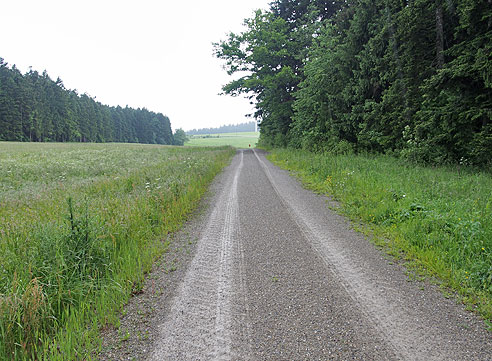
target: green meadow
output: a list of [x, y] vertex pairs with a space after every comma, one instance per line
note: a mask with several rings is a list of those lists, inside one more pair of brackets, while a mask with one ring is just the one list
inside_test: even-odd
[[235, 150], [229, 147], [215, 148], [199, 148], [128, 144], [94, 144], [12, 143], [0, 142], [0, 360], [89, 360], [92, 353], [99, 346], [97, 336], [100, 328], [110, 323], [117, 323], [117, 312], [130, 296], [141, 288], [145, 273], [149, 271], [154, 260], [166, 250], [168, 234], [177, 230], [195, 206], [216, 174], [228, 163]]
[[310, 188], [331, 196], [340, 203], [339, 211], [348, 216], [358, 224], [363, 224], [362, 229], [375, 237], [376, 242], [391, 254], [404, 258], [422, 274], [437, 276], [442, 282], [443, 287], [457, 293], [462, 301], [482, 314], [490, 328], [492, 317], [492, 173], [457, 167], [427, 167], [416, 165], [388, 156], [368, 156], [316, 154], [305, 151], [283, 150], [274, 150], [269, 158], [279, 166], [292, 171]]
[[239, 132], [237, 133], [227, 133], [215, 134], [199, 135], [189, 136], [189, 141], [185, 143], [185, 146], [231, 146], [237, 148], [245, 148], [254, 147], [258, 141], [259, 136], [259, 132]]

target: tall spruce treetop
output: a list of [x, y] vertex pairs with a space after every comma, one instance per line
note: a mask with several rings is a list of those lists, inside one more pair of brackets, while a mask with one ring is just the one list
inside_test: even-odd
[[64, 142], [132, 142], [166, 144], [173, 144], [173, 136], [169, 119], [163, 115], [143, 109], [136, 110], [131, 108], [111, 107], [102, 104], [86, 94], [79, 96], [76, 91], [66, 89], [61, 79], [53, 81], [45, 70], [41, 75], [36, 71], [31, 70], [24, 75], [14, 66], [10, 67], [0, 57], [0, 140], [43, 142], [49, 141]]
[[293, 28], [302, 26], [304, 23], [305, 16], [313, 11], [317, 11], [318, 19], [321, 21], [332, 18], [335, 13], [340, 9], [342, 5], [347, 5], [347, 2], [342, 1], [316, 0], [299, 0], [295, 1], [289, 0], [276, 0], [269, 5], [274, 15], [282, 18], [291, 24]]
[[256, 101], [256, 118], [260, 121], [262, 142], [266, 145], [299, 147], [321, 151], [340, 151], [385, 152], [422, 162], [435, 163], [464, 163], [484, 166], [492, 163], [492, 0], [342, 0], [334, 1], [312, 0], [274, 0], [266, 12], [258, 11], [253, 18], [245, 20], [246, 30], [239, 34], [230, 34], [228, 39], [215, 45], [216, 57], [225, 60], [226, 71], [238, 77], [223, 87], [225, 93], [234, 95], [245, 94]]

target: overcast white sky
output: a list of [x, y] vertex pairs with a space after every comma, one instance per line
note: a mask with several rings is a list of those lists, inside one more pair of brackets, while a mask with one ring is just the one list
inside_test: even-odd
[[244, 115], [252, 112], [252, 107], [246, 99], [219, 95], [222, 86], [230, 80], [219, 60], [213, 57], [212, 43], [226, 38], [228, 31], [238, 32], [242, 30], [243, 19], [251, 17], [256, 8], [266, 9], [270, 0], [137, 0], [87, 0], [83, 1], [65, 0], [8, 0], [3, 2], [0, 14], [0, 56], [11, 65], [15, 64], [24, 74], [30, 66], [40, 72], [46, 69], [52, 79], [61, 78], [68, 89], [78, 89], [79, 94], [88, 93], [104, 104], [146, 108], [169, 116], [173, 129], [181, 128], [188, 130], [193, 128], [212, 127], [249, 121]]

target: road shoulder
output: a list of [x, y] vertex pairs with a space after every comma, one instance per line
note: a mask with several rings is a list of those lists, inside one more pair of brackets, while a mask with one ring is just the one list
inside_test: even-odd
[[170, 243], [168, 250], [154, 264], [152, 271], [146, 275], [144, 285], [140, 293], [133, 296], [124, 307], [121, 314], [119, 327], [110, 326], [102, 331], [102, 345], [101, 350], [95, 358], [99, 360], [146, 360], [150, 358], [154, 348], [161, 336], [159, 327], [164, 321], [171, 307], [172, 302], [187, 271], [196, 253], [198, 241], [208, 221], [210, 212], [217, 200], [230, 172], [232, 166], [228, 165], [214, 180], [209, 189], [200, 202], [195, 211], [191, 213], [180, 231], [168, 236]]

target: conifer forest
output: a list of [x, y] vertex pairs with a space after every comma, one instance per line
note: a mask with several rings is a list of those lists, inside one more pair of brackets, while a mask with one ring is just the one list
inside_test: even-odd
[[87, 94], [80, 95], [74, 90], [67, 90], [60, 78], [55, 81], [50, 78], [46, 71], [41, 73], [31, 70], [23, 75], [14, 65], [10, 66], [0, 57], [0, 141], [57, 142], [114, 142], [160, 144], [173, 144], [173, 136], [169, 118], [159, 113], [155, 113], [145, 109], [135, 109], [127, 107], [112, 107], [102, 104]]
[[245, 20], [245, 30], [240, 33], [231, 33], [223, 40], [215, 44], [215, 55], [224, 61], [225, 69], [234, 77], [223, 89], [225, 93], [235, 96], [246, 95], [256, 107], [256, 117], [261, 127], [261, 142], [264, 146], [301, 148], [316, 151], [329, 151], [339, 153], [384, 153], [419, 162], [434, 164], [462, 164], [482, 166], [489, 165], [492, 158], [492, 0], [296, 0], [274, 0], [267, 11], [258, 10], [251, 18]]

